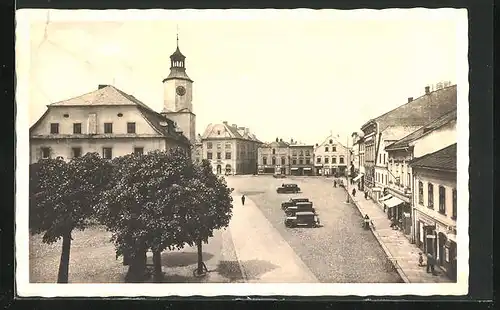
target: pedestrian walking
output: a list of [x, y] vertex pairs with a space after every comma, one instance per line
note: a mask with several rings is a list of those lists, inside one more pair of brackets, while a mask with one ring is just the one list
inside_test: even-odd
[[242, 205], [245, 205], [245, 199], [246, 201], [245, 195], [242, 195], [241, 199]]
[[368, 193], [365, 189], [364, 195], [365, 199], [368, 199]]
[[356, 191], [356, 190], [354, 187], [352, 191], [352, 196], [355, 197]]
[[426, 272], [429, 273], [429, 272], [435, 275], [434, 264], [434, 258], [432, 254], [431, 253], [427, 253], [427, 263]]
[[335, 179], [334, 181], [333, 184], [334, 182], [334, 187], [337, 187], [337, 181]]
[[424, 260], [423, 259], [422, 253], [420, 251], [419, 254], [418, 263], [420, 267], [424, 266], [423, 263]]

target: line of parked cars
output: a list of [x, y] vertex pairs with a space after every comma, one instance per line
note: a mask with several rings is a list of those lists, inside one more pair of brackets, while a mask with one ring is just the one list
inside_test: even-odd
[[[290, 228], [295, 227], [301, 226], [312, 227], [319, 227], [320, 224], [319, 217], [314, 207], [312, 202], [307, 198], [290, 198], [290, 200], [282, 202], [281, 208], [284, 212], [285, 216], [284, 222], [285, 226]], [[300, 193], [300, 187], [296, 184], [282, 184], [282, 186], [277, 188], [277, 193]]]

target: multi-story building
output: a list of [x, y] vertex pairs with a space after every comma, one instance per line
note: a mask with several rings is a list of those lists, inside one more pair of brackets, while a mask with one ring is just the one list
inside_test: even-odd
[[260, 145], [258, 149], [258, 174], [280, 174], [289, 175], [291, 170], [290, 169], [290, 154], [289, 143], [286, 142], [279, 138], [272, 142]]
[[[192, 89], [192, 82], [185, 74], [185, 58], [178, 49], [171, 57], [171, 73], [164, 81], [165, 106], [163, 113], [158, 113], [133, 96], [124, 92], [113, 86], [107, 85], [99, 85], [97, 90], [66, 100], [50, 104], [47, 110], [30, 129], [30, 161], [35, 162], [42, 158], [59, 157], [67, 159], [81, 156], [88, 152], [98, 152], [105, 158], [112, 158], [132, 153], [140, 153], [156, 150], [167, 150], [172, 147], [180, 146], [190, 151], [195, 128], [195, 117], [192, 111], [191, 95]], [[168, 111], [175, 111], [175, 115]]]
[[382, 199], [385, 206], [389, 208], [388, 213], [389, 217], [393, 216], [402, 222], [404, 233], [409, 237], [415, 237], [412, 229], [413, 225], [412, 221], [414, 217], [411, 205], [412, 201], [411, 197], [413, 189], [413, 175], [409, 162], [415, 159], [436, 151], [442, 148], [450, 145], [456, 143], [457, 139], [456, 134], [456, 121], [457, 113], [454, 109], [452, 112], [447, 113], [433, 121], [385, 148], [388, 155], [388, 168], [389, 178], [385, 198], [391, 198], [386, 200]]
[[257, 162], [258, 148], [262, 143], [250, 132], [249, 128], [244, 127], [240, 127], [235, 124], [230, 125], [226, 120], [221, 124], [209, 124], [201, 138], [203, 159], [209, 160], [213, 167], [214, 173], [221, 174], [257, 174]]
[[313, 161], [314, 157], [314, 145], [299, 143], [295, 141], [291, 140], [290, 147], [290, 171], [291, 175], [296, 175], [301, 176], [306, 175], [308, 176], [313, 175], [313, 171], [314, 165]]
[[194, 145], [194, 150], [193, 154], [194, 162], [198, 163], [202, 163], [201, 162], [203, 158], [203, 149], [202, 138], [200, 134], [197, 134], [196, 137]]
[[345, 175], [348, 166], [349, 154], [349, 149], [344, 145], [338, 141], [338, 136], [330, 135], [324, 139], [322, 143], [314, 145], [314, 160], [315, 174], [324, 176], [335, 175]]
[[377, 201], [383, 196], [383, 189], [388, 182], [387, 159], [387, 155], [384, 150], [385, 147], [440, 116], [456, 108], [457, 96], [456, 84], [431, 92], [429, 86], [425, 86], [425, 94], [417, 99], [409, 98], [407, 103], [380, 116], [367, 122], [362, 126], [364, 150], [364, 189], [370, 197]]
[[457, 241], [456, 237], [457, 229], [456, 223], [457, 215], [457, 166], [456, 162], [457, 152], [457, 143], [416, 159], [410, 163], [413, 173], [413, 189], [413, 204], [415, 208], [415, 239], [419, 247], [426, 253], [431, 253], [436, 258], [438, 265], [442, 267], [452, 279], [456, 280], [456, 273]]

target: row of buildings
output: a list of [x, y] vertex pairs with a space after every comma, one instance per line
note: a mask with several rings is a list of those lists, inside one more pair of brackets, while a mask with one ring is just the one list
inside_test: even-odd
[[456, 234], [457, 204], [457, 138], [456, 133], [457, 111], [457, 85], [449, 85], [431, 91], [429, 86], [425, 87], [423, 96], [416, 98], [408, 98], [407, 103], [365, 123], [359, 132], [353, 133], [353, 157], [358, 173], [352, 176], [360, 189], [383, 208], [389, 218], [393, 218], [406, 236], [426, 253], [431, 253], [451, 278], [456, 278], [456, 257], [457, 253]]

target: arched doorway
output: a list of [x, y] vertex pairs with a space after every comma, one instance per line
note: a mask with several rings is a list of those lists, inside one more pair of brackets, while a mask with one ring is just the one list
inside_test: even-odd
[[222, 168], [220, 164], [218, 166], [217, 164], [216, 170], [217, 174], [221, 174], [222, 172]]

